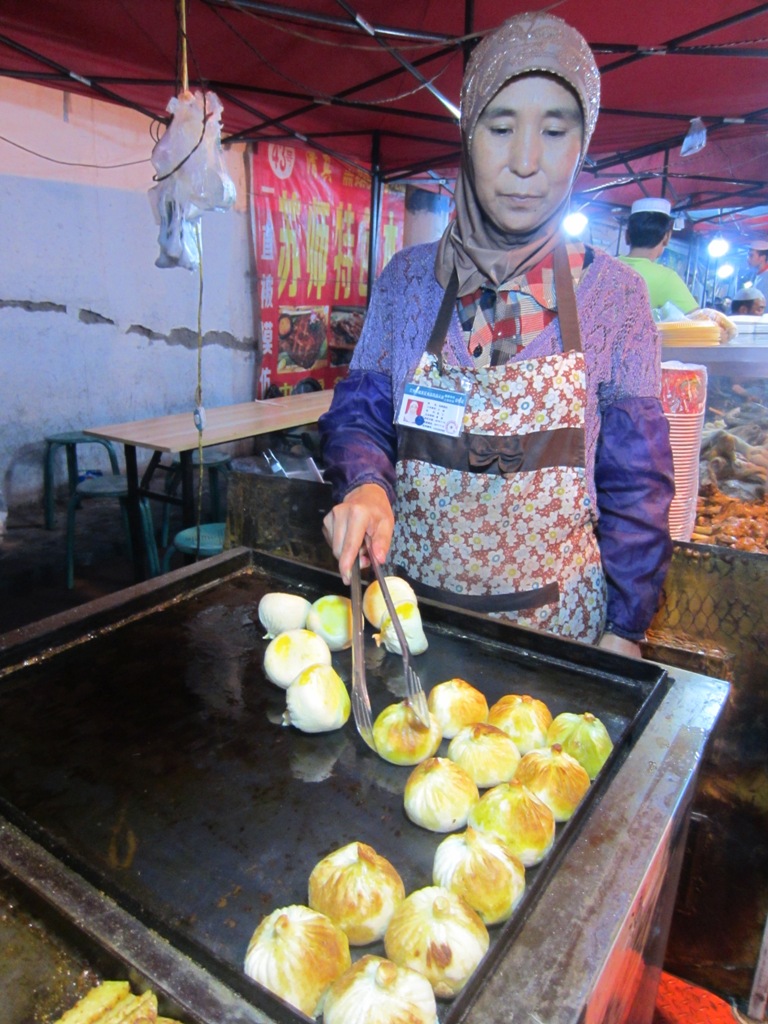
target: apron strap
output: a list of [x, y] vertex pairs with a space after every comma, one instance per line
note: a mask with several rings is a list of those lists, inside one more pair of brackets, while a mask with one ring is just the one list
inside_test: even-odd
[[575, 351], [582, 351], [581, 336], [572, 275], [566, 247], [563, 243], [554, 250], [554, 273], [557, 309], [564, 352]]
[[453, 310], [458, 294], [458, 276], [456, 270], [454, 269], [443, 297], [426, 349], [429, 354], [441, 358], [442, 349], [445, 342]]
[[544, 584], [540, 587], [524, 591], [490, 594], [467, 594], [447, 592], [443, 589], [425, 584], [408, 573], [402, 565], [393, 565], [396, 574], [409, 582], [417, 595], [442, 604], [485, 614], [494, 613], [501, 614], [532, 610], [558, 602], [561, 595], [557, 581]]

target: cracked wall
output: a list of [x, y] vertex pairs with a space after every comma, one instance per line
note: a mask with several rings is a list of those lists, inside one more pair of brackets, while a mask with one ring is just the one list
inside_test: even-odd
[[[145, 117], [93, 100], [71, 97], [64, 119], [62, 93], [0, 78], [0, 112], [6, 136], [39, 156], [4, 145], [0, 177], [4, 256], [0, 281], [0, 404], [0, 509], [39, 502], [42, 519], [42, 466], [46, 434], [191, 410], [198, 381], [198, 307], [200, 283], [198, 272], [157, 268], [157, 230], [146, 195], [152, 185], [151, 146]], [[253, 399], [258, 370], [251, 241], [244, 147], [235, 147], [224, 156], [238, 192], [236, 207], [226, 213], [209, 213], [202, 218], [203, 265], [201, 377], [204, 405], [215, 406]], [[99, 462], [101, 447], [95, 445], [85, 448], [81, 462]], [[65, 485], [64, 456], [57, 466], [57, 486]]]

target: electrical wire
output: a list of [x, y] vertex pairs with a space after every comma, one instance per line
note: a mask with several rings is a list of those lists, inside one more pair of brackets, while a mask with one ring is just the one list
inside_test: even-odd
[[104, 170], [110, 170], [139, 165], [150, 162], [149, 157], [143, 159], [108, 165], [104, 165], [73, 161], [66, 161], [48, 156], [14, 141], [0, 134], [0, 140], [31, 155], [52, 163], [65, 166]]

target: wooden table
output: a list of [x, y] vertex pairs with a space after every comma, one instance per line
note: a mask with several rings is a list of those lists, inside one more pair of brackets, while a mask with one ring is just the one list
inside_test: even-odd
[[[176, 503], [180, 500], [170, 495], [150, 489], [151, 480], [164, 452], [178, 455], [181, 463], [182, 489], [181, 505], [184, 526], [194, 525], [194, 509], [192, 453], [197, 450], [200, 439], [204, 448], [313, 423], [329, 408], [333, 392], [329, 389], [266, 400], [248, 402], [206, 409], [204, 429], [200, 433], [195, 425], [193, 411], [85, 429], [84, 433], [122, 444], [124, 448], [128, 489], [128, 511], [133, 549], [136, 580], [146, 579], [146, 555], [141, 527], [139, 501], [142, 496]], [[136, 451], [137, 447], [152, 449], [153, 454], [143, 475], [139, 481]]]

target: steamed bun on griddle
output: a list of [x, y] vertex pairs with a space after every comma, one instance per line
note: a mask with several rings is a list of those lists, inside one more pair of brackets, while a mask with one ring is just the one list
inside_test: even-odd
[[331, 665], [332, 657], [330, 649], [324, 639], [311, 630], [302, 628], [283, 631], [271, 641], [265, 651], [263, 667], [268, 679], [277, 686], [286, 689], [302, 670], [313, 665]]
[[253, 934], [246, 953], [244, 968], [247, 975], [311, 1018], [321, 1013], [324, 998], [329, 987], [351, 964], [348, 940], [342, 929], [323, 914], [303, 905], [290, 905], [276, 910], [263, 919]]
[[353, 842], [336, 850], [317, 863], [310, 874], [308, 886], [309, 906], [327, 916], [343, 929], [351, 945], [364, 945], [382, 939], [394, 911], [405, 896], [404, 884], [399, 874], [392, 864], [368, 845], [361, 842]]

